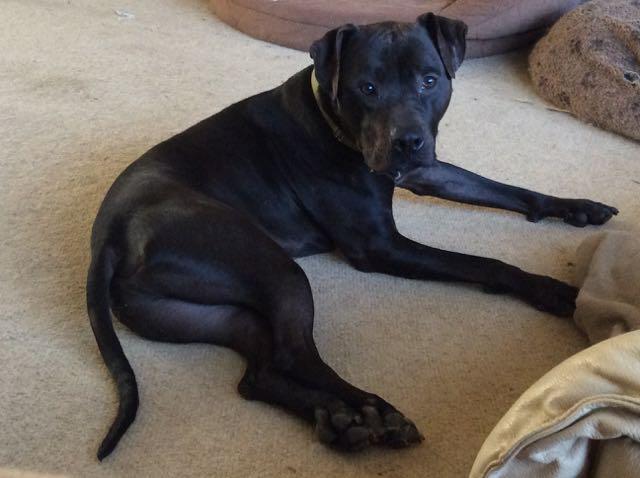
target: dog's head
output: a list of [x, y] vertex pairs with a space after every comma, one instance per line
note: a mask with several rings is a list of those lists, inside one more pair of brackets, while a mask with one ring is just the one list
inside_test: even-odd
[[435, 140], [439, 122], [447, 109], [452, 92], [451, 81], [464, 58], [467, 26], [462, 22], [428, 13], [419, 17], [415, 23], [398, 23], [392, 22], [360, 26], [345, 25], [329, 32], [311, 46], [310, 54], [314, 61], [314, 69], [322, 99], [331, 116], [342, 131], [360, 150], [368, 167], [374, 171], [387, 174], [399, 182], [405, 173], [435, 160]]

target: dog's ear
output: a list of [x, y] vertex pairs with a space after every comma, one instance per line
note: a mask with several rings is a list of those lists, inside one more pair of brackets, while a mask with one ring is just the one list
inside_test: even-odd
[[445, 67], [448, 75], [451, 79], [455, 77], [455, 73], [461, 64], [464, 58], [466, 49], [466, 43], [467, 25], [463, 22], [436, 15], [430, 12], [418, 17], [417, 22], [425, 27], [438, 51]]
[[316, 77], [321, 88], [330, 93], [332, 102], [337, 100], [341, 58], [343, 49], [348, 37], [358, 29], [354, 24], [347, 24], [327, 32], [321, 39], [314, 42], [310, 48], [310, 56], [314, 61], [314, 65]]

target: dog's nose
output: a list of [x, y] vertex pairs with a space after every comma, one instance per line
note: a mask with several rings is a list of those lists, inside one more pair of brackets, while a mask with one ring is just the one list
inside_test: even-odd
[[420, 150], [424, 145], [424, 139], [419, 134], [413, 133], [407, 133], [397, 137], [393, 139], [393, 148], [401, 152], [408, 153], [416, 152]]

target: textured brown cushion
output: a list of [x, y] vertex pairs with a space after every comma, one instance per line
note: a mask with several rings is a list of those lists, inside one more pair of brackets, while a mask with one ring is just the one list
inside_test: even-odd
[[578, 117], [606, 129], [640, 140], [640, 0], [594, 0], [565, 15], [535, 47], [530, 56], [530, 72], [536, 89], [540, 95], [559, 107], [570, 111]]
[[322, 36], [327, 30], [345, 23], [365, 24], [387, 20], [414, 21], [416, 17], [429, 11], [442, 15], [465, 21], [469, 27], [467, 57], [477, 57], [504, 52], [525, 45], [540, 37], [548, 26], [565, 12], [579, 4], [582, 0], [335, 0], [331, 1], [305, 0], [210, 0], [211, 6], [218, 17], [235, 28], [259, 39], [306, 51], [312, 42]]

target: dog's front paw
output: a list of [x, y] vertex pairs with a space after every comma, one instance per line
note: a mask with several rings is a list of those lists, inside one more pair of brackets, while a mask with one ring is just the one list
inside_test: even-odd
[[564, 222], [577, 227], [584, 227], [588, 225], [601, 225], [605, 223], [619, 212], [617, 208], [593, 201], [584, 199], [560, 199], [552, 198], [552, 200], [547, 200], [531, 205], [529, 210], [526, 216], [528, 221], [537, 222], [546, 217], [557, 217], [563, 219]]
[[570, 285], [552, 278], [544, 276], [534, 276], [527, 286], [527, 290], [525, 293], [525, 299], [538, 309], [560, 317], [571, 317], [575, 311], [578, 289]]
[[561, 217], [565, 223], [578, 227], [584, 227], [587, 225], [601, 225], [607, 222], [613, 216], [618, 214], [618, 209], [598, 202], [582, 199], [568, 199], [563, 201], [560, 211], [559, 217]]

